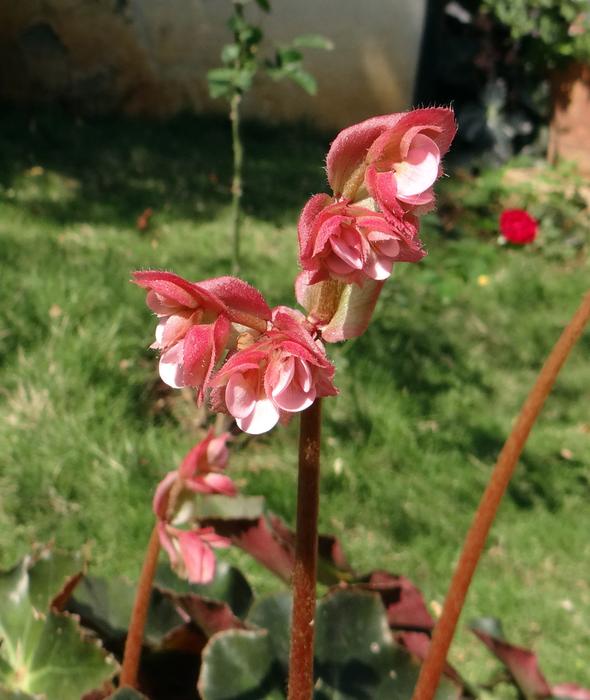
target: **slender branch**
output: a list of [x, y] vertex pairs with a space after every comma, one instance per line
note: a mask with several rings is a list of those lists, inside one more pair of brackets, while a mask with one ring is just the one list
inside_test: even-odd
[[240, 242], [241, 220], [242, 178], [243, 156], [243, 146], [240, 133], [240, 105], [242, 97], [240, 93], [236, 92], [232, 97], [230, 103], [230, 114], [232, 141], [233, 161], [233, 173], [231, 189], [232, 197], [232, 217], [231, 224], [233, 247], [233, 270], [234, 274], [238, 274], [240, 267]]
[[288, 700], [311, 700], [313, 692], [313, 683], [314, 621], [316, 600], [317, 547], [318, 539], [317, 528], [319, 505], [320, 448], [321, 432], [321, 400], [317, 400], [301, 414], [300, 427], [295, 566], [293, 574], [293, 606], [289, 671]]
[[590, 292], [588, 292], [572, 319], [558, 340], [540, 372], [534, 386], [525, 402], [509, 437], [504, 445], [466, 537], [462, 553], [451, 582], [440, 619], [436, 625], [428, 656], [421, 670], [412, 700], [430, 700], [434, 697], [448, 652], [472, 577], [483, 550], [490, 529], [505, 491], [513, 474], [524, 445], [561, 368], [590, 318]]
[[137, 588], [135, 600], [125, 645], [120, 681], [120, 686], [137, 687], [137, 679], [145, 626], [155, 572], [160, 548], [157, 526], [154, 526], [147, 548], [141, 573]]

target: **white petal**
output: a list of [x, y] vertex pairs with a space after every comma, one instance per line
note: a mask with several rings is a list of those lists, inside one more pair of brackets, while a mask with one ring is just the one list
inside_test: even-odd
[[159, 365], [159, 373], [162, 380], [168, 385], [173, 388], [181, 388], [185, 386], [182, 359], [182, 344], [178, 343], [161, 355]]
[[271, 400], [266, 398], [256, 402], [255, 408], [250, 415], [245, 418], [236, 421], [239, 428], [245, 432], [251, 434], [261, 434], [270, 430], [278, 423], [279, 417], [279, 411]]

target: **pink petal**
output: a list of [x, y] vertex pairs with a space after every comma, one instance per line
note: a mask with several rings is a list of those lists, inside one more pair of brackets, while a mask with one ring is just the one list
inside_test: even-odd
[[235, 496], [237, 493], [237, 489], [231, 478], [224, 474], [210, 473], [202, 477], [202, 478], [209, 488], [211, 493], [217, 493], [231, 496]]
[[200, 315], [189, 310], [188, 312], [172, 314], [162, 324], [163, 318], [159, 322], [156, 331], [156, 338], [163, 350], [182, 340], [193, 323], [193, 319], [195, 315]]
[[[200, 305], [200, 297], [193, 284], [179, 276], [172, 273], [161, 271], [137, 271], [133, 273], [133, 281], [140, 286], [154, 292], [161, 297], [164, 304], [176, 304], [181, 307], [195, 308]], [[153, 295], [148, 295], [148, 302], [154, 299]]]
[[352, 269], [362, 269], [363, 261], [361, 254], [358, 250], [348, 245], [340, 238], [333, 238], [330, 242], [332, 248], [335, 254]]
[[303, 391], [295, 382], [293, 382], [281, 392], [273, 395], [273, 399], [277, 406], [281, 409], [288, 412], [299, 412], [311, 406], [317, 396], [314, 388], [307, 392]]
[[362, 165], [368, 150], [377, 137], [386, 130], [392, 128], [403, 115], [402, 113], [375, 117], [347, 128], [340, 132], [332, 144], [327, 155], [327, 170], [329, 182], [336, 196], [340, 196], [345, 187], [348, 180], [358, 167]]
[[255, 407], [256, 401], [256, 389], [253, 385], [252, 377], [237, 372], [230, 377], [226, 386], [225, 393], [225, 403], [230, 414], [237, 419], [242, 419], [247, 417], [251, 414]]
[[163, 521], [159, 521], [157, 524], [157, 530], [161, 546], [165, 550], [169, 557], [171, 565], [174, 569], [178, 565], [179, 561], [177, 552], [171, 539], [167, 531], [167, 524]]
[[373, 165], [367, 169], [365, 179], [368, 190], [385, 213], [390, 212], [395, 216], [402, 216], [404, 213], [398, 200], [398, 195], [395, 174], [392, 172], [378, 172]]
[[250, 314], [265, 320], [269, 320], [271, 315], [271, 311], [263, 296], [256, 288], [237, 278], [228, 276], [224, 276], [204, 281], [199, 283], [199, 288], [206, 290], [224, 303], [228, 308]]
[[376, 250], [369, 258], [363, 270], [367, 276], [376, 281], [382, 281], [388, 279], [391, 274], [393, 266], [393, 261], [392, 257], [380, 255]]
[[159, 373], [162, 381], [172, 388], [181, 388], [186, 385], [184, 381], [184, 376], [182, 360], [182, 343], [177, 343], [161, 355], [159, 363]]
[[217, 548], [227, 548], [231, 546], [231, 541], [229, 538], [219, 535], [215, 531], [212, 527], [205, 527], [207, 528], [202, 528], [197, 531], [202, 540], [206, 542], [211, 546]]
[[298, 358], [296, 361], [296, 378], [297, 382], [302, 389], [306, 392], [310, 391], [312, 387], [313, 382], [313, 378], [311, 370], [308, 363]]
[[183, 345], [184, 359], [184, 378], [185, 384], [200, 389], [203, 385], [208, 375], [213, 351], [213, 328], [211, 324], [193, 326], [186, 335]]
[[318, 194], [311, 197], [300, 214], [298, 225], [299, 253], [300, 260], [311, 257], [314, 245], [314, 225], [320, 212], [328, 206], [332, 200], [327, 194]]
[[153, 510], [157, 517], [161, 519], [166, 519], [167, 515], [168, 499], [168, 495], [171, 488], [178, 478], [178, 472], [175, 470], [170, 472], [161, 480], [156, 489], [153, 500]]
[[256, 401], [253, 411], [246, 417], [237, 419], [236, 421], [239, 428], [249, 434], [261, 434], [270, 430], [276, 425], [279, 419], [279, 412], [271, 399], [266, 398]]
[[180, 308], [185, 308], [172, 300], [164, 297], [152, 290], [149, 290], [146, 296], [146, 304], [153, 312], [159, 316], [169, 316]]
[[281, 392], [292, 380], [295, 372], [295, 360], [293, 356], [288, 356], [271, 363], [267, 369], [265, 377], [265, 383], [268, 383], [272, 388], [272, 394]]
[[413, 140], [406, 158], [400, 163], [394, 164], [395, 176], [398, 192], [398, 196], [404, 197], [418, 195], [429, 189], [434, 183], [438, 177], [440, 160], [440, 152], [435, 142], [430, 138], [422, 134], [417, 134]]
[[226, 443], [231, 438], [230, 433], [226, 432], [216, 437], [212, 438], [207, 446], [207, 460], [210, 465], [218, 469], [224, 469], [227, 465], [229, 453]]
[[198, 443], [187, 453], [178, 469], [178, 472], [181, 478], [186, 479], [193, 477], [199, 470], [200, 465], [206, 457], [207, 444], [212, 432], [211, 430], [206, 438]]
[[198, 533], [179, 531], [177, 536], [181, 554], [187, 573], [188, 580], [192, 583], [200, 583], [204, 584], [212, 581], [215, 573], [215, 556], [209, 545], [202, 540]]
[[190, 478], [185, 481], [185, 485], [187, 489], [196, 493], [218, 493], [230, 496], [236, 496], [237, 490], [231, 478], [225, 475], [211, 472], [211, 473]]

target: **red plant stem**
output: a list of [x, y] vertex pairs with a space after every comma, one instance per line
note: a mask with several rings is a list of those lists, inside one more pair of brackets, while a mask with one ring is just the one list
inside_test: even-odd
[[317, 527], [319, 507], [320, 443], [321, 432], [321, 400], [317, 400], [301, 414], [300, 426], [295, 566], [293, 573], [293, 603], [288, 690], [288, 700], [311, 700], [313, 692], [314, 622], [316, 599], [316, 583], [318, 538]]
[[524, 445], [562, 366], [590, 318], [590, 291], [584, 297], [580, 306], [558, 340], [540, 372], [534, 386], [522, 407], [511, 433], [504, 445], [466, 537], [462, 552], [451, 582], [440, 618], [436, 625], [428, 655], [422, 667], [412, 700], [430, 700], [434, 697], [469, 586], [502, 498], [513, 474]]
[[120, 687], [137, 687], [137, 679], [145, 626], [160, 547], [157, 526], [154, 526], [147, 548], [137, 588], [135, 600], [125, 645], [122, 666], [119, 683]]

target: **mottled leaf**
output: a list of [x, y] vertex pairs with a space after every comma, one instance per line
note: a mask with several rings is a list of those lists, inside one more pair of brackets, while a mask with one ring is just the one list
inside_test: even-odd
[[207, 646], [203, 654], [201, 673], [199, 679], [198, 688], [203, 700], [239, 700], [244, 697], [250, 700], [283, 700], [285, 696], [283, 690], [283, 677], [276, 665], [268, 633], [264, 631], [231, 630], [214, 636]]
[[[108, 579], [88, 576], [84, 578], [68, 603], [67, 609], [80, 616], [83, 625], [93, 630], [113, 652], [119, 653], [124, 643], [135, 597], [136, 586], [123, 577]], [[158, 590], [154, 590], [151, 597], [145, 632], [145, 643], [155, 646], [160, 644], [163, 637], [176, 627], [185, 623], [168, 597]]]

